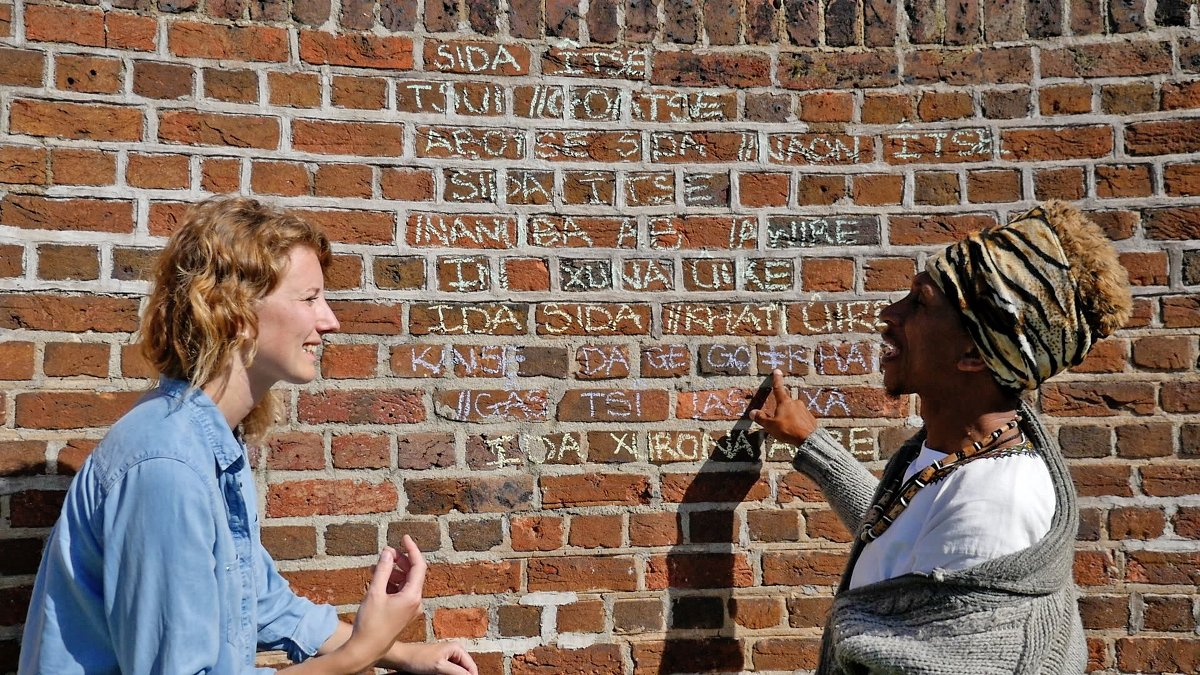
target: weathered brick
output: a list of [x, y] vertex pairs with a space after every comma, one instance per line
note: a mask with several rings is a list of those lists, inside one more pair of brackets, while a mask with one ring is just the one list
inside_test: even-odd
[[870, 88], [894, 86], [899, 84], [899, 66], [894, 50], [867, 50], [862, 52], [838, 53], [812, 53], [806, 52], [781, 54], [777, 73], [782, 87], [802, 90], [823, 89], [841, 89], [849, 87], [861, 87]]
[[337, 35], [320, 31], [300, 31], [299, 39], [300, 59], [306, 63], [317, 65], [326, 65], [397, 70], [411, 70], [413, 66], [413, 44], [411, 38], [391, 35], [383, 36], [364, 34], [353, 34]]
[[10, 130], [14, 133], [82, 140], [105, 141], [140, 141], [143, 137], [143, 111], [135, 107], [98, 104], [83, 104], [58, 101], [38, 101], [27, 99], [14, 99], [10, 107]]
[[1078, 78], [1101, 77], [1124, 77], [1141, 76], [1169, 72], [1172, 66], [1169, 43], [1144, 40], [1127, 42], [1078, 45], [1064, 48], [1043, 50], [1041, 54], [1042, 77], [1067, 77]]
[[1183, 120], [1169, 120], [1133, 123], [1127, 126], [1125, 133], [1125, 151], [1132, 155], [1158, 155], [1196, 152], [1200, 150], [1200, 119], [1185, 119]]
[[293, 147], [303, 152], [368, 156], [396, 157], [403, 153], [404, 147], [402, 125], [385, 123], [319, 121], [314, 120], [292, 120]]
[[1030, 80], [1033, 66], [1031, 53], [1027, 47], [997, 47], [991, 48], [957, 49], [929, 49], [913, 50], [905, 55], [905, 82], [909, 84], [934, 84], [939, 82], [951, 85], [1004, 84], [1024, 84]]
[[744, 88], [770, 85], [770, 61], [767, 56], [750, 53], [697, 53], [688, 51], [656, 52], [653, 62], [653, 83], [688, 86], [720, 86]]
[[181, 57], [219, 60], [285, 62], [289, 55], [286, 29], [263, 26], [235, 26], [185, 21], [175, 21], [168, 24], [168, 45], [172, 54]]

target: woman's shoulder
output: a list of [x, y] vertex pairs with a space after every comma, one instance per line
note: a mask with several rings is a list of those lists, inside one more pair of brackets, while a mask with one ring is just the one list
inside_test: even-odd
[[[158, 460], [180, 463], [203, 475], [212, 473], [215, 445], [224, 441], [217, 423], [224, 420], [214, 419], [211, 411], [191, 405], [186, 397], [180, 397], [160, 388], [149, 392], [112, 426], [93, 454], [93, 461], [105, 479], [115, 480], [139, 463]], [[232, 437], [226, 426], [224, 434]]]

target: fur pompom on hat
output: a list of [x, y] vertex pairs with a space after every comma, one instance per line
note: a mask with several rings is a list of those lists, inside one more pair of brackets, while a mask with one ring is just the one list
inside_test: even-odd
[[927, 261], [926, 270], [949, 299], [960, 309], [968, 330], [997, 381], [1007, 389], [1033, 389], [1053, 375], [1082, 361], [1095, 342], [1115, 332], [1128, 321], [1132, 307], [1127, 274], [1103, 231], [1072, 206], [1056, 201], [1038, 207], [1002, 226], [984, 229], [950, 246]]

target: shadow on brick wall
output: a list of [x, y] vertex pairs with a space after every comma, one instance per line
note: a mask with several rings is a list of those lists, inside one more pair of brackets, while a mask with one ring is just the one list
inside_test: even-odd
[[[762, 471], [762, 453], [766, 437], [761, 431], [751, 432], [751, 419], [744, 415], [717, 443], [683, 495], [679, 505], [678, 526], [680, 530], [679, 543], [668, 552], [665, 561], [667, 580], [667, 629], [657, 669], [641, 663], [637, 664], [636, 672], [679, 673], [702, 672], [744, 672], [750, 669], [743, 642], [735, 636], [736, 589], [754, 586], [752, 565], [741, 541], [742, 525], [736, 507], [747, 498], [756, 501], [765, 497], [769, 485]], [[756, 393], [748, 409], [759, 407], [770, 391], [764, 384]]]

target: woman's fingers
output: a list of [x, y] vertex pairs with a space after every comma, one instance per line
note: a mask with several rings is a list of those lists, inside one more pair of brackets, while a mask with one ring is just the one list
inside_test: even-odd
[[377, 589], [385, 593], [388, 591], [388, 583], [395, 566], [396, 552], [392, 547], [385, 547], [380, 553], [379, 560], [375, 566], [369, 587], [369, 591]]

